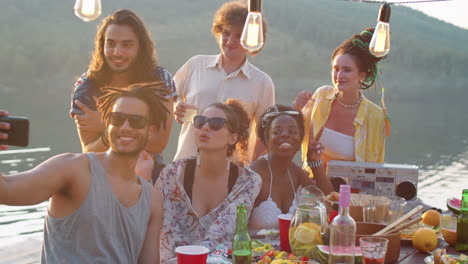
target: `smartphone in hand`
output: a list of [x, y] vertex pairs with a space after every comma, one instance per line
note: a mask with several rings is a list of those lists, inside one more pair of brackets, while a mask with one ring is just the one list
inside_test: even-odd
[[6, 122], [10, 123], [10, 129], [6, 130], [0, 129], [0, 132], [7, 133], [9, 138], [5, 140], [0, 139], [0, 145], [6, 145], [26, 147], [29, 142], [29, 119], [25, 117], [8, 116], [0, 117], [0, 122]]

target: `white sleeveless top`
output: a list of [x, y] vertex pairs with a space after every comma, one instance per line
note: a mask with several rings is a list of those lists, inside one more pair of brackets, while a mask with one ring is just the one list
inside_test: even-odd
[[[282, 214], [282, 211], [272, 199], [271, 197], [272, 183], [272, 176], [270, 172], [270, 183], [269, 194], [268, 198], [253, 209], [250, 217], [249, 226], [249, 230], [274, 229], [278, 229], [278, 215]], [[294, 193], [294, 199], [292, 204], [289, 209], [289, 214], [293, 214], [295, 207], [295, 201], [296, 193], [294, 189], [294, 185], [289, 171], [288, 170], [288, 175], [290, 180], [292, 192]], [[268, 156], [264, 155], [263, 158], [268, 159]]]
[[324, 153], [329, 156], [333, 159], [342, 160], [355, 160], [355, 144], [354, 137], [336, 131], [328, 128], [324, 127], [322, 134], [320, 138], [320, 141], [325, 148]]

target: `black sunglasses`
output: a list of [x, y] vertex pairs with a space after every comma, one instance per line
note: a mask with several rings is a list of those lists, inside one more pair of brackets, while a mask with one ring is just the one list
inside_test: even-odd
[[227, 120], [223, 118], [219, 117], [208, 118], [204, 116], [199, 115], [195, 115], [193, 120], [193, 124], [195, 128], [200, 129], [208, 122], [209, 127], [210, 129], [215, 131], [219, 130], [226, 124]]
[[109, 123], [113, 125], [118, 127], [122, 126], [125, 122], [125, 120], [128, 120], [130, 125], [133, 129], [141, 129], [145, 127], [147, 123], [147, 118], [141, 115], [130, 114], [126, 114], [119, 112], [112, 112], [110, 113], [109, 114]]

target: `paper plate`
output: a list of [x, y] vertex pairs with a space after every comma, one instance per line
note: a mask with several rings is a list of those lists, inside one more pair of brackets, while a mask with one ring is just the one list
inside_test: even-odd
[[[433, 261], [433, 256], [431, 255], [432, 256], [427, 256], [424, 260], [426, 264], [431, 264], [435, 263]], [[449, 257], [453, 258], [457, 258], [460, 256], [452, 254], [447, 254]]]

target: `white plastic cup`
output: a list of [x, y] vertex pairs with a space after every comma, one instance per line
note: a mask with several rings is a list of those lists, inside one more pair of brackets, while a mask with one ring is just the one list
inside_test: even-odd
[[182, 120], [187, 123], [193, 123], [193, 119], [194, 117], [197, 113], [197, 109], [195, 108], [186, 108], [184, 116]]

